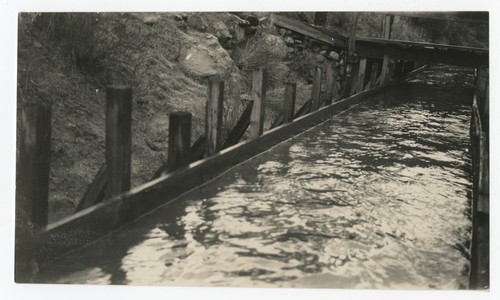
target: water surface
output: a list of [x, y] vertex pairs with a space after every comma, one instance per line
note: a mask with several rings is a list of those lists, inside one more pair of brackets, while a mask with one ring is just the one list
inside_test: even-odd
[[467, 287], [468, 254], [471, 226], [470, 215], [470, 195], [471, 191], [469, 145], [469, 128], [472, 91], [470, 87], [458, 88], [470, 82], [471, 74], [463, 70], [440, 66], [424, 73], [411, 82], [368, 99], [360, 105], [235, 167], [216, 179], [112, 234], [55, 262], [43, 270], [36, 280], [42, 282], [155, 285], [365, 288], [425, 288], [454, 289]]

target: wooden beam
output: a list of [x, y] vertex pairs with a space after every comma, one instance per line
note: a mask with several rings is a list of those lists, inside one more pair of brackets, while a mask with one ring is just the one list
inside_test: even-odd
[[322, 69], [320, 66], [315, 66], [312, 91], [312, 96], [311, 109], [312, 111], [318, 109], [320, 105], [321, 82], [322, 70]]
[[484, 25], [489, 25], [489, 12], [483, 12], [477, 11], [479, 12], [387, 12], [386, 14], [393, 16], [400, 16], [412, 18], [432, 19], [437, 20], [456, 22], [472, 23]]
[[167, 166], [169, 172], [183, 167], [190, 163], [191, 151], [191, 123], [192, 115], [188, 112], [174, 112], [169, 115], [169, 131], [168, 154], [168, 159]]
[[296, 88], [297, 84], [294, 82], [289, 82], [285, 83], [285, 89], [283, 107], [283, 122], [281, 123], [287, 123], [293, 120], [294, 112], [295, 108], [296, 92]]
[[326, 65], [325, 84], [326, 95], [326, 99], [325, 101], [326, 105], [330, 105], [332, 103], [335, 84], [335, 79], [334, 72], [333, 63], [329, 63]]
[[381, 37], [385, 39], [390, 39], [392, 30], [392, 24], [394, 20], [394, 16], [388, 14], [384, 16], [382, 27], [382, 32]]
[[106, 184], [107, 178], [107, 171], [106, 164], [103, 164], [99, 170], [91, 183], [87, 189], [83, 197], [77, 207], [75, 213], [96, 204], [100, 202], [104, 199], [104, 192]]
[[267, 76], [267, 70], [261, 68], [261, 69], [253, 71], [252, 80], [252, 86], [251, 95], [253, 102], [253, 106], [250, 123], [249, 130], [249, 138], [254, 139], [262, 135], [263, 131], [265, 111], [266, 92]]
[[224, 82], [222, 81], [211, 80], [208, 85], [208, 96], [206, 104], [206, 120], [205, 125], [206, 147], [206, 155], [210, 156], [220, 150], [221, 138], [222, 119], [223, 109], [224, 87]]
[[386, 40], [370, 38], [358, 38], [356, 44], [357, 50], [357, 54], [362, 57], [382, 59], [385, 54], [393, 59], [412, 61], [419, 61], [425, 64], [430, 64], [441, 63], [469, 67], [476, 67], [489, 64], [488, 49], [468, 47], [451, 46], [439, 44], [420, 43], [408, 42], [404, 41]]
[[51, 152], [50, 153], [51, 131], [51, 106], [48, 104], [28, 104], [21, 109], [20, 123], [19, 123], [21, 135], [18, 151], [19, 151], [16, 188], [16, 225], [26, 229], [36, 227], [34, 228], [39, 229], [47, 225], [48, 215], [49, 176]]
[[105, 192], [105, 198], [109, 198], [122, 193], [130, 189], [131, 155], [131, 134], [132, 112], [132, 91], [131, 87], [118, 85], [117, 86], [107, 86], [106, 123], [106, 146], [105, 153], [107, 169], [107, 182]]
[[228, 135], [224, 144], [222, 148], [224, 149], [234, 145], [238, 143], [243, 136], [249, 125], [252, 111], [253, 107], [253, 102], [254, 101], [250, 100], [235, 126]]
[[365, 58], [361, 58], [359, 62], [358, 75], [357, 79], [358, 81], [357, 85], [358, 87], [358, 92], [360, 92], [364, 90], [364, 84], [366, 68], [367, 63], [367, 59]]
[[383, 57], [381, 74], [380, 77], [380, 84], [383, 86], [388, 78], [389, 64], [389, 56], [385, 55]]
[[276, 25], [299, 33], [314, 39], [325, 44], [340, 48], [346, 48], [346, 38], [340, 34], [336, 34], [332, 32], [327, 33], [323, 32], [319, 29], [304, 23], [303, 22], [282, 16], [281, 15], [273, 14], [272, 17], [272, 22]]
[[370, 87], [375, 87], [376, 85], [378, 71], [379, 63], [377, 62], [372, 62], [371, 72], [370, 79]]

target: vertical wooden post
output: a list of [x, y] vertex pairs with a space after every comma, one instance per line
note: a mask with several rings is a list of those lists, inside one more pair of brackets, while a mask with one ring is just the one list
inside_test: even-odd
[[317, 110], [318, 109], [320, 105], [320, 101], [321, 83], [322, 69], [320, 66], [316, 66], [315, 69], [313, 81], [312, 94], [311, 111]]
[[384, 20], [383, 18], [382, 33], [382, 38], [386, 39], [390, 39], [391, 37], [392, 28], [392, 24], [394, 20], [394, 16], [389, 15], [385, 15]]
[[359, 13], [355, 13], [354, 22], [351, 27], [348, 43], [348, 46], [346, 60], [346, 71], [344, 76], [343, 85], [342, 97], [348, 97], [351, 93], [353, 86], [358, 81], [354, 81], [352, 75], [353, 69], [353, 65], [355, 62], [355, 55], [354, 57], [357, 24], [359, 17]]
[[381, 78], [380, 85], [384, 85], [388, 77], [389, 71], [389, 57], [388, 55], [384, 55], [383, 57], [381, 74]]
[[107, 87], [106, 120], [106, 145], [105, 154], [107, 170], [107, 182], [105, 192], [105, 198], [110, 198], [116, 195], [129, 190], [130, 186], [131, 160], [131, 134], [132, 112], [132, 89], [128, 86], [117, 85]]
[[287, 123], [293, 120], [295, 106], [296, 94], [296, 83], [294, 82], [287, 82], [285, 85], [284, 101], [283, 110], [283, 123]]
[[258, 137], [263, 133], [264, 119], [266, 91], [267, 77], [267, 70], [263, 69], [253, 71], [253, 75], [251, 95], [253, 102], [253, 107], [251, 115], [249, 130], [249, 138], [254, 139]]
[[477, 93], [478, 107], [481, 115], [482, 125], [485, 132], [488, 132], [489, 128], [489, 99], [488, 95], [489, 77], [488, 70], [486, 66], [480, 66], [477, 70], [477, 77], [476, 82]]
[[357, 91], [360, 92], [364, 90], [364, 85], [365, 75], [367, 60], [366, 58], [361, 58], [359, 64], [358, 75], [357, 79], [358, 81], [358, 85]]
[[371, 69], [370, 82], [370, 87], [374, 87], [376, 86], [377, 76], [379, 64], [378, 62], [373, 62], [372, 65]]
[[[391, 34], [391, 30], [392, 24], [394, 17], [390, 15], [385, 15], [384, 19], [383, 20], [381, 37], [385, 39], [390, 39]], [[389, 57], [388, 55], [384, 55], [382, 64], [381, 77], [380, 85], [381, 85], [385, 84], [389, 74]]]
[[326, 96], [325, 105], [329, 105], [332, 103], [333, 97], [334, 88], [335, 84], [334, 71], [332, 63], [328, 63], [326, 66], [326, 79], [325, 77], [326, 84], [326, 88], [325, 86], [326, 92]]
[[47, 104], [29, 104], [21, 109], [18, 123], [20, 134], [18, 148], [16, 183], [15, 258], [15, 281], [19, 283], [30, 281], [37, 269], [35, 254], [37, 248], [35, 244], [35, 235], [48, 224], [48, 203], [49, 185], [51, 126], [51, 107]]
[[50, 159], [51, 121], [51, 109], [50, 105], [44, 104], [30, 104], [21, 109], [20, 126], [21, 137], [20, 137], [16, 191], [17, 198], [16, 209], [16, 214], [17, 220], [27, 224], [18, 224], [25, 228], [30, 227], [40, 228], [47, 225], [48, 217], [48, 195], [49, 181]]
[[188, 165], [190, 163], [191, 153], [190, 147], [191, 137], [191, 123], [192, 115], [188, 112], [174, 112], [169, 115], [169, 130], [168, 153], [167, 170], [172, 171]]
[[211, 80], [209, 83], [208, 99], [206, 105], [206, 134], [207, 140], [206, 147], [207, 145], [206, 153], [209, 157], [214, 154], [220, 150], [221, 140], [222, 117], [223, 109], [224, 86], [224, 82]]

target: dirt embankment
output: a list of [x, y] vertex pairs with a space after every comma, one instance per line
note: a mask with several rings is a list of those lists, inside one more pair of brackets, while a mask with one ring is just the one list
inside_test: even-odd
[[[18, 68], [18, 108], [29, 102], [48, 102], [52, 104], [52, 132], [49, 208], [49, 221], [53, 222], [72, 213], [104, 161], [104, 138], [105, 86], [112, 83], [128, 84], [133, 87], [132, 186], [137, 186], [150, 180], [156, 170], [167, 161], [168, 113], [179, 110], [192, 112], [193, 116], [193, 140], [203, 133], [207, 82], [210, 78], [217, 78], [225, 81], [224, 127], [226, 131], [235, 124], [248, 96], [250, 85], [250, 73], [253, 68], [264, 66], [269, 70], [267, 129], [278, 114], [283, 96], [283, 83], [288, 80], [298, 81], [297, 108], [310, 97], [310, 87], [307, 83], [307, 72], [301, 72], [294, 62], [295, 56], [285, 42], [285, 36], [272, 26], [266, 14], [246, 15], [235, 15], [227, 13], [139, 14], [22, 14], [20, 18]], [[80, 31], [70, 31], [74, 27]]]

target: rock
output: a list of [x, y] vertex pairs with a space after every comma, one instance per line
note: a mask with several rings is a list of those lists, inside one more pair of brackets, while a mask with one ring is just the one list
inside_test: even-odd
[[286, 57], [286, 56], [288, 52], [288, 48], [284, 41], [279, 37], [274, 35], [269, 34], [264, 37], [262, 42], [265, 44], [264, 48], [268, 49], [268, 52], [271, 52], [273, 57], [277, 58], [278, 59]]
[[226, 50], [218, 43], [218, 40], [214, 35], [208, 34], [205, 39], [187, 39], [186, 43], [181, 51], [179, 60], [181, 65], [185, 71], [195, 76], [205, 77], [210, 76], [226, 76], [234, 70], [236, 66]]
[[326, 51], [325, 50], [321, 50], [320, 53], [320, 54], [324, 56], [326, 53]]
[[245, 29], [239, 25], [235, 25], [233, 31], [233, 37], [237, 43], [244, 40], [246, 36], [245, 33]]
[[279, 34], [283, 36], [284, 35], [286, 34], [286, 30], [282, 28], [278, 30]]
[[295, 48], [293, 47], [288, 47], [288, 52], [290, 53], [294, 53], [295, 52]]
[[198, 31], [202, 32], [206, 32], [209, 28], [209, 26], [206, 20], [199, 14], [195, 14], [188, 17], [186, 24], [188, 25], [188, 26]]
[[340, 59], [340, 55], [336, 52], [334, 51], [330, 51], [328, 55], [328, 58], [332, 60], [338, 61]]
[[294, 44], [294, 40], [293, 38], [288, 36], [289, 37], [284, 37], [284, 42], [288, 45], [292, 45]]

